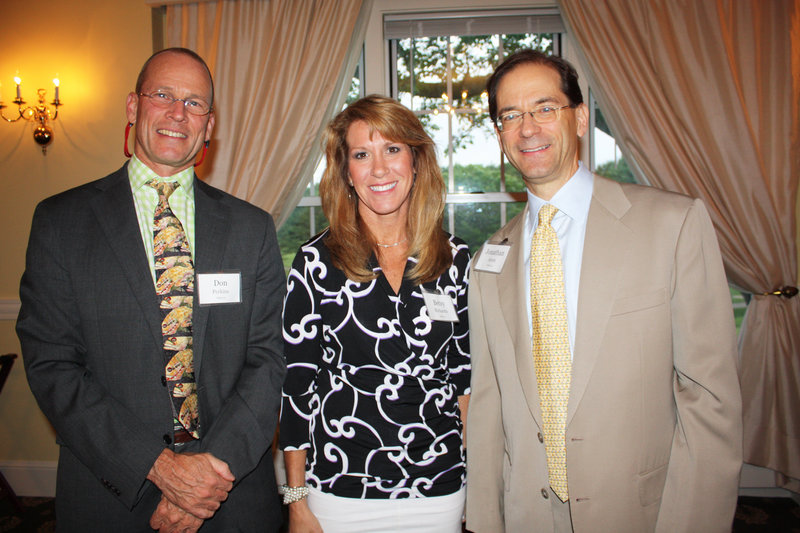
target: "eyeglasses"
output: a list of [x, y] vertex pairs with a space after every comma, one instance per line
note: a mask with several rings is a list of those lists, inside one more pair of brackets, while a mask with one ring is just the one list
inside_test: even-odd
[[550, 105], [545, 105], [530, 111], [513, 110], [502, 114], [496, 120], [497, 129], [503, 132], [515, 130], [521, 126], [525, 114], [529, 114], [537, 124], [544, 124], [554, 122], [559, 118], [559, 114], [561, 110], [572, 106], [568, 105], [557, 107]]
[[136, 93], [140, 96], [148, 97], [153, 105], [159, 108], [168, 108], [176, 102], [182, 102], [185, 110], [191, 114], [200, 116], [209, 114], [213, 108], [210, 105], [202, 100], [190, 98], [177, 98], [169, 93], [161, 91], [156, 91], [148, 94], [144, 93]]

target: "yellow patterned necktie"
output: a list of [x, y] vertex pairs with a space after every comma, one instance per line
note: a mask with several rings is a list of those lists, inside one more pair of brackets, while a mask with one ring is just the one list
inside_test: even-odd
[[562, 501], [568, 501], [565, 437], [566, 418], [571, 376], [571, 361], [562, 264], [559, 243], [551, 222], [558, 209], [547, 203], [539, 211], [538, 225], [532, 239], [530, 268], [531, 282], [532, 348], [542, 414], [544, 440], [551, 488]]
[[173, 213], [167, 199], [179, 187], [179, 182], [158, 182], [151, 180], [146, 183], [158, 191], [158, 202], [154, 215], [154, 255], [156, 278], [156, 291], [160, 301], [162, 325], [163, 346], [166, 364], [165, 370], [166, 384], [172, 400], [175, 436], [174, 441], [178, 445], [199, 437], [199, 422], [197, 397], [193, 363], [192, 316], [195, 273], [188, 241], [181, 222]]

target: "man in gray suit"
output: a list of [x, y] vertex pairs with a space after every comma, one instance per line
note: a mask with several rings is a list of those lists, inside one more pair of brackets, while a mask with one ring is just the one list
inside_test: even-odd
[[170, 49], [154, 54], [143, 66], [135, 89], [127, 98], [127, 118], [136, 128], [133, 158], [111, 175], [42, 201], [34, 215], [20, 292], [22, 305], [17, 326], [29, 383], [40, 406], [55, 428], [60, 449], [56, 497], [57, 529], [66, 532], [123, 532], [164, 531], [245, 532], [278, 530], [281, 518], [270, 449], [278, 415], [281, 385], [285, 376], [280, 321], [285, 279], [273, 221], [268, 213], [199, 181], [192, 170], [197, 155], [210, 139], [214, 124], [213, 83], [205, 61], [188, 49]]
[[[529, 193], [526, 209], [490, 238], [473, 260], [469, 295], [472, 390], [467, 427], [467, 528], [476, 533], [528, 532], [659, 533], [730, 532], [735, 507], [742, 451], [741, 402], [736, 363], [735, 334], [730, 299], [715, 232], [701, 201], [648, 187], [617, 183], [594, 175], [578, 161], [579, 139], [588, 129], [588, 115], [573, 67], [564, 60], [528, 50], [511, 55], [497, 68], [488, 83], [490, 111], [503, 152], [522, 175]], [[542, 277], [553, 282], [542, 288]]]

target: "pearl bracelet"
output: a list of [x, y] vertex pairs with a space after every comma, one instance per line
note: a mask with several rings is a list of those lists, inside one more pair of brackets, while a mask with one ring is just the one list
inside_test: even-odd
[[309, 494], [309, 490], [307, 486], [290, 487], [286, 484], [281, 486], [283, 494], [283, 504], [286, 505], [299, 501], [306, 498]]

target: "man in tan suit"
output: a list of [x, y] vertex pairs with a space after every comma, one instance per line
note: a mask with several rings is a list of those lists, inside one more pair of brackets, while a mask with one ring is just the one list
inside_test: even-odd
[[[488, 81], [490, 111], [500, 143], [509, 161], [521, 172], [528, 189], [528, 206], [486, 243], [474, 260], [469, 299], [473, 372], [467, 435], [468, 463], [467, 529], [477, 533], [526, 532], [730, 532], [735, 507], [741, 459], [741, 404], [731, 303], [716, 237], [704, 205], [699, 200], [643, 186], [619, 184], [591, 174], [578, 160], [579, 137], [588, 129], [588, 115], [573, 67], [561, 59], [526, 50], [508, 57]], [[558, 209], [552, 220], [563, 274], [564, 340], [568, 370], [561, 431], [553, 433], [543, 422], [543, 411], [552, 412], [555, 403], [538, 372], [549, 356], [539, 354], [531, 315], [541, 316], [531, 294], [531, 271], [543, 259], [538, 252], [530, 257], [540, 209], [548, 203]], [[540, 390], [552, 400], [540, 402]]]

